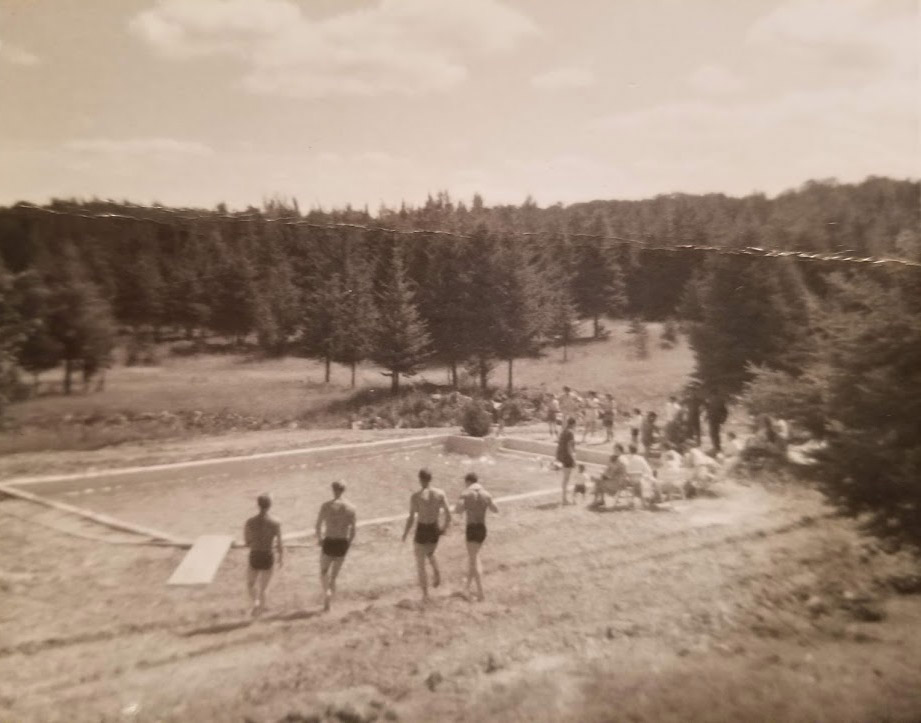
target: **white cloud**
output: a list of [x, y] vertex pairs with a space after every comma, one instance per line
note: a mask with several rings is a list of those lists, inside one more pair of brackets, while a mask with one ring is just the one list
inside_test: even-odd
[[64, 144], [64, 149], [71, 152], [117, 156], [165, 156], [186, 155], [201, 156], [210, 155], [214, 152], [211, 147], [199, 142], [154, 137], [154, 138], [111, 139], [101, 138], [77, 139], [69, 141]]
[[38, 65], [41, 61], [38, 56], [20, 47], [0, 41], [0, 61], [19, 66], [33, 66]]
[[474, 56], [510, 50], [538, 30], [528, 17], [496, 0], [381, 0], [376, 5], [317, 20], [306, 17], [298, 5], [288, 0], [160, 0], [154, 7], [133, 17], [129, 28], [164, 57], [179, 59], [221, 54], [237, 57], [245, 66], [243, 85], [251, 91], [301, 97], [319, 97], [331, 95], [377, 95], [387, 93], [413, 94], [452, 87], [467, 77], [467, 61]]
[[730, 105], [711, 102], [671, 103], [637, 111], [615, 114], [595, 121], [591, 127], [610, 142], [611, 152], [621, 159], [634, 161], [653, 158], [669, 158], [681, 163], [670, 170], [659, 169], [675, 188], [698, 191], [700, 179], [706, 178], [713, 188], [736, 188], [754, 183], [765, 190], [775, 191], [798, 184], [804, 178], [837, 176], [843, 180], [856, 180], [871, 174], [918, 177], [920, 152], [918, 129], [917, 97], [914, 84], [893, 81], [856, 88], [836, 88], [815, 92], [799, 91], [762, 101]]
[[757, 20], [749, 31], [748, 41], [755, 46], [795, 54], [805, 59], [819, 59], [846, 69], [863, 68], [917, 74], [919, 60], [918, 5], [911, 0], [789, 0]]
[[589, 69], [582, 67], [571, 66], [551, 70], [533, 77], [531, 83], [533, 87], [543, 90], [560, 90], [578, 88], [586, 88], [595, 84], [596, 80], [594, 73]]
[[729, 94], [737, 92], [743, 88], [744, 84], [739, 76], [724, 66], [712, 64], [706, 64], [698, 67], [688, 78], [689, 85], [696, 90], [709, 94], [716, 95]]

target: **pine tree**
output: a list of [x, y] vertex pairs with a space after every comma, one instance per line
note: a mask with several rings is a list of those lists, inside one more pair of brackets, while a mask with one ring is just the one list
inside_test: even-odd
[[400, 376], [413, 376], [429, 353], [431, 340], [424, 323], [415, 305], [415, 294], [408, 280], [400, 253], [395, 249], [390, 262], [386, 282], [378, 296], [379, 322], [374, 336], [375, 343], [370, 356], [378, 364], [388, 370], [388, 374], [391, 378], [391, 393], [396, 394], [399, 390]]
[[305, 297], [301, 341], [303, 350], [310, 356], [324, 361], [324, 381], [329, 384], [331, 377], [331, 364], [333, 360], [335, 335], [340, 314], [339, 307], [343, 299], [342, 282], [339, 273], [334, 273], [324, 278], [315, 277], [314, 282]]
[[214, 331], [222, 335], [234, 338], [237, 344], [241, 343], [243, 338], [253, 330], [255, 323], [257, 294], [255, 280], [255, 271], [248, 259], [240, 254], [231, 252], [223, 257], [215, 271], [213, 278], [209, 280], [210, 324]]
[[647, 326], [640, 318], [634, 317], [631, 321], [628, 331], [632, 338], [633, 352], [636, 359], [647, 359], [649, 356], [649, 335]]
[[572, 341], [576, 338], [578, 330], [578, 312], [567, 283], [563, 283], [553, 290], [548, 300], [548, 333], [563, 350], [563, 362], [568, 361], [568, 348]]
[[346, 257], [338, 299], [335, 308], [335, 317], [331, 342], [331, 356], [334, 361], [349, 365], [351, 374], [351, 387], [355, 388], [357, 364], [367, 358], [371, 352], [379, 315], [375, 305], [371, 269], [356, 255]]
[[624, 277], [612, 251], [604, 237], [610, 236], [605, 220], [599, 215], [589, 227], [590, 238], [580, 238], [575, 253], [574, 297], [581, 315], [586, 318], [591, 318], [593, 323], [593, 336], [597, 339], [602, 335], [601, 317], [610, 314], [618, 314], [624, 309], [626, 298]]
[[33, 375], [37, 387], [40, 372], [55, 368], [60, 363], [62, 350], [59, 342], [51, 336], [48, 329], [47, 320], [51, 298], [51, 292], [35, 272], [25, 272], [16, 276], [14, 283], [14, 289], [19, 317], [29, 322], [17, 354], [17, 360], [20, 367]]
[[776, 369], [794, 371], [802, 362], [794, 357], [800, 341], [810, 333], [811, 297], [792, 261], [788, 259], [774, 259], [769, 262], [738, 256], [714, 256], [707, 262], [706, 273], [696, 284], [693, 294], [699, 320], [690, 322], [689, 339], [696, 361], [695, 375], [707, 388], [725, 395], [736, 394], [751, 376], [751, 365], [763, 365]]
[[513, 364], [515, 359], [536, 354], [539, 337], [546, 327], [545, 316], [546, 309], [541, 306], [540, 279], [523, 246], [513, 240], [499, 245], [493, 257], [493, 268], [491, 276], [493, 287], [490, 302], [495, 319], [491, 330], [491, 346], [495, 356], [506, 361], [508, 369], [507, 392], [513, 392]]

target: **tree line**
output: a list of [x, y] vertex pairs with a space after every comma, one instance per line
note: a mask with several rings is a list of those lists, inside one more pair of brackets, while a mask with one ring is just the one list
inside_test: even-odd
[[[816, 181], [777, 197], [672, 194], [644, 201], [605, 201], [540, 208], [530, 199], [517, 206], [486, 207], [478, 195], [469, 206], [441, 192], [419, 207], [381, 208], [373, 218], [366, 209], [300, 210], [295, 200], [273, 199], [244, 211], [181, 209], [103, 201], [58, 200], [40, 208], [24, 203], [0, 210], [0, 261], [4, 283], [6, 327], [17, 331], [6, 344], [9, 367], [36, 373], [63, 365], [66, 391], [77, 373], [88, 379], [108, 363], [119, 330], [125, 334], [130, 352], [177, 331], [193, 342], [208, 333], [239, 340], [254, 337], [265, 354], [305, 353], [331, 363], [354, 367], [367, 358], [388, 370], [394, 390], [427, 359], [447, 364], [454, 383], [465, 366], [485, 389], [497, 362], [506, 364], [508, 386], [513, 384], [513, 362], [550, 344], [569, 345], [579, 319], [590, 319], [595, 337], [604, 334], [602, 317], [613, 315], [662, 320], [679, 314], [692, 323], [712, 317], [724, 302], [750, 315], [729, 316], [727, 330], [701, 323], [691, 328], [700, 373], [733, 394], [747, 377], [746, 364], [767, 359], [765, 349], [801, 325], [802, 293], [822, 294], [821, 274], [803, 270], [791, 260], [741, 270], [742, 258], [696, 250], [706, 247], [730, 251], [746, 247], [904, 256], [918, 249], [918, 182], [873, 178], [855, 186]], [[740, 345], [725, 340], [743, 331], [753, 338]], [[731, 299], [737, 286], [747, 290], [748, 299]], [[765, 298], [772, 311], [760, 317], [756, 311]], [[734, 281], [736, 273], [749, 274], [744, 285]]]

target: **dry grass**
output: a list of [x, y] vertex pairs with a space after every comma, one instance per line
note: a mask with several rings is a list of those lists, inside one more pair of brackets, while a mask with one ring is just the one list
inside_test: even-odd
[[[315, 427], [345, 427], [345, 411], [329, 408], [356, 393], [388, 387], [389, 381], [376, 366], [360, 366], [355, 391], [349, 387], [349, 369], [334, 364], [331, 383], [323, 383], [323, 364], [302, 358], [258, 359], [238, 354], [213, 354], [194, 357], [165, 355], [158, 367], [115, 367], [107, 375], [105, 392], [85, 394], [43, 396], [11, 406], [10, 415], [18, 429], [0, 439], [0, 454], [29, 453], [45, 450], [90, 450], [144, 440], [170, 439], [185, 435], [285, 425], [290, 420], [303, 420]], [[569, 349], [569, 361], [562, 362], [562, 349], [549, 349], [541, 358], [520, 360], [515, 363], [515, 387], [559, 391], [564, 384], [582, 391], [612, 392], [622, 407], [655, 408], [683, 385], [693, 366], [693, 355], [684, 343], [668, 351], [659, 346], [659, 325], [650, 324], [650, 359], [635, 359], [625, 323], [608, 322], [611, 336], [603, 341], [584, 340]], [[193, 431], [156, 420], [139, 420], [117, 425], [68, 423], [66, 419], [167, 412], [195, 412], [244, 416], [240, 423], [230, 420]], [[445, 384], [447, 369], [435, 366], [424, 369], [413, 382]], [[500, 363], [493, 373], [492, 383], [499, 388], [505, 384], [506, 366]]]

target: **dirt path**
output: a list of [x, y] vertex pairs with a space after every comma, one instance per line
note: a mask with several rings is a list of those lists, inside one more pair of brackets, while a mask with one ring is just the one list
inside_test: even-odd
[[[854, 711], [883, 711], [885, 685], [898, 692], [907, 712], [921, 711], [911, 676], [921, 674], [918, 638], [892, 631], [892, 641], [856, 642], [854, 633], [830, 634], [804, 613], [795, 585], [836, 546], [853, 547], [853, 533], [839, 522], [821, 518], [825, 510], [809, 494], [784, 495], [735, 486], [722, 498], [676, 503], [670, 512], [601, 513], [531, 503], [509, 506], [492, 526], [484, 555], [488, 601], [477, 605], [459, 596], [464, 550], [457, 531], [445, 538], [439, 551], [448, 580], [431, 606], [422, 609], [416, 600], [410, 548], [399, 544], [397, 525], [368, 530], [348, 558], [341, 582], [342, 597], [332, 615], [316, 614], [315, 550], [295, 550], [273, 584], [270, 616], [252, 624], [242, 614], [243, 554], [233, 552], [213, 585], [201, 590], [169, 590], [161, 583], [181, 554], [170, 550], [105, 545], [35, 527], [9, 514], [3, 518], [10, 543], [0, 555], [0, 583], [9, 601], [0, 616], [0, 718], [21, 721], [89, 720], [129, 717], [138, 720], [275, 720], [290, 712], [316, 710], [316, 693], [373, 685], [383, 704], [409, 720], [500, 718], [542, 720], [603, 718], [605, 692], [630, 680], [640, 689], [698, 666], [724, 665], [726, 672], [706, 685], [716, 690], [733, 680], [727, 657], [744, 667], [767, 656], [815, 655], [806, 668], [829, 676], [854, 646], [863, 657], [872, 646], [887, 677], [871, 679]], [[635, 692], [617, 703], [645, 713], [640, 719], [668, 719], [667, 712]], [[784, 681], [788, 668], [776, 663], [752, 668], [762, 678], [773, 667]], [[825, 641], [843, 648], [820, 666]], [[783, 689], [764, 708], [782, 712]], [[633, 671], [612, 681], [604, 682], [615, 670]]]

